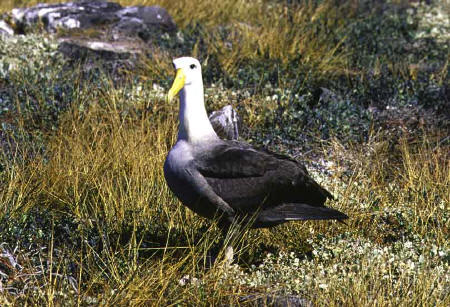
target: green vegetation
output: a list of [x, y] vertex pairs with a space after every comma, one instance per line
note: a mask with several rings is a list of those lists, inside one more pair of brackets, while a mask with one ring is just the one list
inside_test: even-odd
[[[240, 299], [249, 294], [297, 294], [317, 305], [450, 306], [449, 233], [450, 174], [448, 49], [450, 26], [444, 12], [449, 6], [436, 0], [430, 6], [398, 1], [320, 1], [247, 1], [241, 0], [129, 1], [120, 4], [158, 4], [168, 9], [180, 28], [174, 37], [164, 36], [135, 69], [113, 76], [101, 66], [84, 72], [83, 65], [70, 64], [58, 53], [55, 39], [42, 34], [0, 38], [0, 305], [192, 305], [251, 304]], [[242, 114], [245, 125], [244, 140], [305, 160], [312, 175], [337, 197], [332, 206], [350, 215], [347, 225], [331, 222], [295, 222], [269, 229], [247, 231], [242, 240], [237, 263], [228, 269], [220, 261], [208, 271], [203, 267], [208, 248], [218, 246], [219, 229], [182, 206], [167, 188], [162, 172], [164, 157], [176, 138], [178, 105], [165, 103], [164, 95], [174, 75], [170, 58], [190, 54], [202, 60], [209, 111], [230, 103]], [[3, 12], [37, 1], [5, 1], [0, 8]]]

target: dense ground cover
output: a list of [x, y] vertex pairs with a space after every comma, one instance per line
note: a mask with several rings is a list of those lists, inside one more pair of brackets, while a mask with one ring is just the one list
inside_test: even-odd
[[[0, 305], [47, 304], [87, 305], [92, 304], [215, 305], [240, 302], [245, 295], [263, 293], [296, 294], [318, 305], [430, 305], [445, 306], [450, 304], [449, 255], [449, 79], [448, 73], [450, 24], [445, 3], [416, 4], [405, 1], [327, 1], [259, 1], [223, 0], [212, 6], [209, 0], [157, 1], [169, 10], [180, 28], [175, 37], [165, 36], [134, 71], [123, 71], [120, 79], [99, 68], [85, 72], [82, 66], [70, 66], [57, 51], [56, 38], [41, 34], [0, 38]], [[244, 116], [244, 140], [305, 160], [312, 175], [338, 197], [331, 205], [351, 216], [347, 225], [331, 222], [290, 223], [273, 229], [248, 231], [238, 244], [242, 247], [235, 266], [226, 269], [219, 262], [211, 270], [204, 270], [205, 251], [218, 243], [219, 229], [184, 208], [165, 186], [161, 165], [176, 136], [178, 105], [165, 103], [164, 95], [173, 77], [171, 58], [187, 53], [202, 60], [209, 111], [230, 103]], [[2, 1], [2, 12], [34, 1]]]

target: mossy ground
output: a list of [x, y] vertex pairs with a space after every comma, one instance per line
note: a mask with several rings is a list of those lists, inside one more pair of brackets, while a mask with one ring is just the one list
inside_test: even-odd
[[[41, 34], [0, 38], [0, 305], [197, 305], [246, 304], [238, 298], [259, 293], [296, 294], [318, 305], [404, 305], [449, 306], [449, 186], [450, 182], [449, 131], [449, 23], [446, 3], [416, 4], [405, 1], [383, 1], [374, 6], [372, 1], [259, 1], [223, 0], [212, 6], [211, 1], [158, 1], [170, 11], [180, 28], [177, 35], [164, 37], [133, 71], [123, 71], [120, 79], [99, 68], [85, 72], [82, 66], [70, 66], [58, 52], [55, 39]], [[204, 270], [206, 251], [218, 243], [219, 229], [182, 206], [166, 187], [161, 168], [167, 152], [176, 139], [178, 105], [165, 103], [164, 95], [173, 77], [171, 57], [191, 54], [202, 60], [209, 111], [230, 103], [240, 111], [246, 127], [243, 136], [246, 141], [305, 160], [312, 175], [338, 198], [329, 205], [350, 215], [347, 225], [331, 222], [290, 223], [270, 229], [248, 231], [242, 239], [236, 265], [226, 270], [219, 261], [212, 269]], [[32, 1], [2, 1], [2, 12]]]

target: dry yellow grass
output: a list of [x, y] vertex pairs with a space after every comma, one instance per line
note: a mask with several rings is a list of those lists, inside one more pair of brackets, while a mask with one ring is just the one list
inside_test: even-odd
[[[168, 149], [174, 141], [176, 126], [176, 107], [156, 98], [146, 103], [152, 107], [145, 109], [145, 104], [128, 100], [120, 89], [107, 85], [95, 95], [98, 100], [90, 101], [89, 109], [81, 113], [76, 107], [66, 113], [56, 134], [50, 137], [48, 154], [31, 160], [10, 170], [6, 187], [0, 194], [3, 203], [14, 206], [17, 214], [37, 206], [67, 213], [80, 221], [83, 229], [95, 229], [103, 238], [103, 249], [99, 252], [88, 243], [82, 243], [84, 252], [66, 251], [69, 258], [77, 260], [84, 269], [79, 272], [79, 304], [91, 296], [106, 304], [159, 305], [182, 303], [205, 305], [237, 302], [239, 296], [254, 290], [236, 281], [234, 276], [244, 273], [224, 270], [220, 264], [208, 271], [202, 269], [203, 259], [219, 233], [215, 228], [206, 227], [205, 221], [189, 212], [171, 195], [164, 182], [161, 167]], [[423, 249], [429, 251], [429, 242], [441, 247], [447, 246], [448, 230], [447, 212], [448, 208], [449, 163], [446, 149], [431, 139], [426, 138], [418, 144], [400, 143], [393, 153], [383, 137], [375, 135], [372, 141], [363, 147], [347, 149], [337, 142], [325, 146], [324, 151], [332, 153], [331, 159], [337, 163], [332, 177], [325, 182], [340, 199], [332, 205], [351, 215], [347, 226], [330, 222], [291, 223], [272, 230], [254, 230], [245, 236], [243, 253], [253, 254], [260, 244], [269, 242], [281, 250], [292, 251], [305, 248], [304, 243], [317, 235], [331, 239], [343, 235], [345, 244], [337, 242], [330, 244], [346, 249], [353, 245], [360, 249], [359, 240], [370, 240], [375, 248], [389, 247], [390, 236], [400, 235], [403, 228], [410, 234], [425, 239]], [[327, 289], [321, 284], [310, 285], [311, 294], [306, 297], [319, 305], [398, 305], [421, 304], [426, 297], [439, 305], [446, 301], [435, 288], [437, 283], [442, 285], [442, 276], [436, 275], [433, 258], [426, 257], [414, 280], [409, 273], [388, 273], [384, 270], [398, 270], [389, 260], [390, 254], [385, 254], [383, 260], [349, 250], [324, 261], [319, 258], [303, 264], [318, 276], [322, 276], [321, 270], [332, 270], [337, 266], [342, 268], [327, 277]], [[49, 305], [59, 301], [61, 292], [69, 291], [50, 274], [45, 282], [45, 293], [41, 294]], [[161, 246], [148, 248], [142, 243], [149, 238], [142, 237], [142, 228], [147, 234], [162, 228], [166, 235], [166, 243]], [[343, 176], [339, 163], [351, 165], [353, 172], [350, 177]], [[198, 280], [181, 287], [178, 281], [187, 275]], [[348, 278], [342, 277], [342, 271], [361, 270]], [[115, 238], [114, 233], [129, 237], [123, 244]], [[347, 257], [355, 252], [358, 262], [354, 263]], [[280, 274], [286, 267], [274, 267], [274, 274]], [[388, 267], [380, 269], [380, 263]]]

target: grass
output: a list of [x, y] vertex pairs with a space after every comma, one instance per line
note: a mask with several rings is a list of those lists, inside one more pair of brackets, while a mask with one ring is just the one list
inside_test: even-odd
[[[23, 257], [28, 270], [39, 270], [46, 274], [29, 282], [43, 286], [45, 292], [36, 294], [36, 299], [29, 293], [23, 294], [31, 303], [56, 302], [63, 297], [48, 292], [69, 295], [74, 301], [96, 299], [106, 304], [133, 302], [164, 304], [185, 302], [205, 304], [234, 301], [233, 293], [246, 294], [256, 282], [256, 289], [270, 291], [276, 281], [278, 291], [299, 293], [322, 305], [330, 300], [338, 304], [398, 303], [407, 305], [419, 303], [427, 293], [429, 303], [445, 304], [445, 274], [448, 270], [448, 210], [449, 160], [445, 150], [429, 139], [418, 145], [402, 143], [395, 152], [396, 159], [389, 159], [393, 154], [385, 142], [376, 140], [362, 148], [346, 150], [338, 143], [323, 146], [325, 151], [332, 147], [330, 160], [340, 162], [340, 157], [351, 157], [352, 173], [347, 175], [340, 174], [338, 166], [333, 175], [324, 182], [340, 198], [333, 206], [351, 215], [348, 226], [327, 222], [292, 223], [272, 230], [252, 231], [245, 238], [241, 265], [250, 271], [234, 268], [243, 280], [236, 283], [235, 276], [224, 273], [219, 265], [208, 272], [201, 269], [202, 258], [219, 233], [179, 204], [165, 186], [160, 166], [174, 137], [175, 123], [173, 116], [162, 118], [139, 112], [139, 104], [135, 105], [136, 113], [123, 117], [116, 104], [124, 102], [113, 88], [107, 94], [115, 98], [99, 104], [93, 103], [81, 120], [78, 110], [69, 111], [62, 120], [58, 132], [49, 140], [48, 151], [53, 154], [48, 160], [39, 157], [23, 165], [17, 165], [3, 172], [3, 178], [10, 178], [2, 191], [3, 214], [8, 213], [8, 218], [21, 217], [23, 212], [44, 211], [50, 216], [41, 242], [29, 242], [45, 248], [43, 256], [50, 264], [34, 267], [21, 252], [16, 257]], [[185, 275], [195, 276], [202, 282], [182, 287], [177, 282]], [[269, 241], [271, 250], [289, 252], [287, 259], [264, 255]], [[62, 279], [65, 275], [76, 279], [76, 291]], [[20, 302], [20, 297], [10, 295], [9, 302]], [[56, 259], [55, 248], [64, 255], [64, 259]], [[160, 101], [160, 109], [173, 108]], [[66, 271], [72, 265], [77, 267], [75, 273]], [[68, 224], [55, 230], [55, 223]], [[251, 265], [262, 261], [261, 265], [253, 270]], [[18, 234], [17, 245], [24, 239]]]
[[[330, 1], [288, 5], [279, 1], [257, 1], [224, 0], [213, 6], [208, 1], [196, 0], [185, 7], [186, 2], [163, 1], [158, 3], [167, 8], [179, 26], [184, 45], [164, 40], [154, 54], [119, 82], [100, 70], [85, 75], [78, 69], [68, 70], [64, 59], [57, 55], [55, 41], [38, 34], [16, 38], [1, 38], [0, 79], [0, 145], [0, 305], [191, 305], [252, 304], [241, 300], [245, 295], [296, 294], [318, 305], [449, 306], [449, 198], [450, 170], [448, 124], [444, 118], [448, 57], [444, 44], [430, 40], [435, 56], [425, 60], [420, 46], [402, 57], [401, 40], [424, 29], [403, 22], [408, 15], [366, 10], [363, 2], [343, 2], [339, 8]], [[228, 269], [219, 261], [212, 269], [204, 270], [207, 250], [218, 245], [219, 229], [182, 206], [167, 188], [162, 173], [163, 159], [176, 138], [178, 105], [165, 103], [164, 94], [173, 75], [169, 58], [180, 53], [191, 54], [203, 59], [208, 109], [214, 109], [231, 102], [240, 110], [248, 129], [243, 135], [252, 143], [295, 156], [305, 159], [313, 176], [338, 198], [330, 205], [350, 215], [347, 225], [331, 222], [295, 222], [268, 229], [247, 231], [241, 240], [237, 263]], [[435, 63], [440, 68], [430, 73], [419, 69], [415, 74], [389, 66], [405, 67], [422, 61]], [[365, 40], [382, 18], [384, 28], [373, 40], [382, 47], [376, 60], [372, 46]], [[328, 102], [314, 94], [319, 87], [331, 88], [337, 95]], [[367, 110], [377, 102], [390, 106], [378, 115]], [[425, 123], [415, 126], [408, 122], [415, 110]], [[22, 3], [2, 2], [2, 12]], [[398, 35], [398, 40], [384, 45], [388, 36]]]

